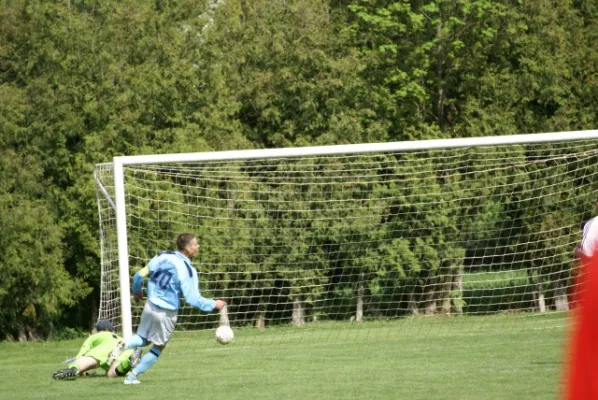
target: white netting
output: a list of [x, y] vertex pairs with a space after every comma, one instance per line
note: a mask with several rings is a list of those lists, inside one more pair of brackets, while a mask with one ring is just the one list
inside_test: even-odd
[[[205, 297], [227, 298], [232, 327], [266, 327], [309, 324], [316, 326], [323, 321], [353, 321], [401, 319], [412, 315], [491, 315], [509, 312], [525, 318], [553, 314], [550, 319], [536, 318], [544, 326], [561, 326], [569, 308], [574, 265], [572, 252], [581, 235], [580, 222], [590, 216], [596, 196], [597, 140], [337, 156], [303, 157], [158, 165], [125, 166], [124, 172], [130, 271], [138, 270], [160, 250], [172, 249], [177, 234], [189, 231], [198, 235], [201, 248], [193, 263], [200, 272], [200, 290]], [[114, 187], [111, 163], [96, 167], [102, 246], [102, 298], [99, 316], [120, 325], [120, 312], [114, 207], [111, 201]], [[178, 330], [202, 330], [216, 327], [218, 315], [205, 315], [185, 305], [179, 313]], [[141, 307], [134, 306], [134, 327]]]
[[99, 315], [99, 319], [104, 319], [112, 321], [115, 326], [120, 327], [121, 323], [121, 305], [119, 289], [119, 274], [117, 241], [116, 218], [114, 199], [114, 180], [112, 164], [100, 164], [95, 166], [94, 176], [96, 181], [100, 231], [101, 271], [101, 278]]

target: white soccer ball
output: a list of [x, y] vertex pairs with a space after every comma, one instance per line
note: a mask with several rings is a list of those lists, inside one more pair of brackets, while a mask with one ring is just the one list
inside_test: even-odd
[[234, 339], [234, 335], [233, 331], [229, 326], [223, 325], [217, 328], [215, 333], [216, 339], [219, 343], [225, 345], [229, 343]]

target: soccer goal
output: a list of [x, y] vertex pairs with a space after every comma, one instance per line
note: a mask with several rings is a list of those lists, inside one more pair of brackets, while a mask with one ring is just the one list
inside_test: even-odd
[[[173, 249], [175, 237], [184, 231], [197, 234], [201, 248], [193, 263], [200, 272], [201, 295], [227, 299], [231, 327], [254, 332], [293, 332], [300, 336], [306, 329], [343, 323], [357, 330], [384, 324], [390, 328], [428, 320], [430, 329], [455, 321], [481, 318], [491, 329], [493, 318], [506, 314], [532, 328], [563, 326], [567, 319], [575, 273], [573, 251], [582, 234], [582, 222], [593, 215], [598, 189], [598, 130], [558, 133], [297, 148], [117, 157], [110, 163], [95, 166], [101, 241], [101, 297], [99, 318], [109, 320], [128, 337], [137, 323], [142, 305], [131, 304], [129, 278], [159, 251]], [[180, 310], [177, 329], [188, 331], [214, 330], [218, 325], [218, 315], [202, 314], [187, 305]]]

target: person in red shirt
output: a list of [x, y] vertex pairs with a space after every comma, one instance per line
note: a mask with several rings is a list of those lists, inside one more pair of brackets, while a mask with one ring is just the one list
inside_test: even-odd
[[564, 398], [568, 400], [583, 400], [598, 399], [598, 251], [594, 251], [598, 246], [598, 216], [587, 222], [584, 226], [584, 233], [580, 245], [576, 248], [575, 253], [578, 265], [578, 271], [574, 288], [574, 308], [572, 312], [572, 326], [567, 351]]

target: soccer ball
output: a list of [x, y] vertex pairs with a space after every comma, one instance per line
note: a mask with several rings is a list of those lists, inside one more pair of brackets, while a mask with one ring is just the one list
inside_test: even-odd
[[229, 326], [223, 325], [217, 328], [215, 333], [216, 339], [220, 344], [225, 345], [229, 343], [234, 339], [234, 335], [233, 331]]

